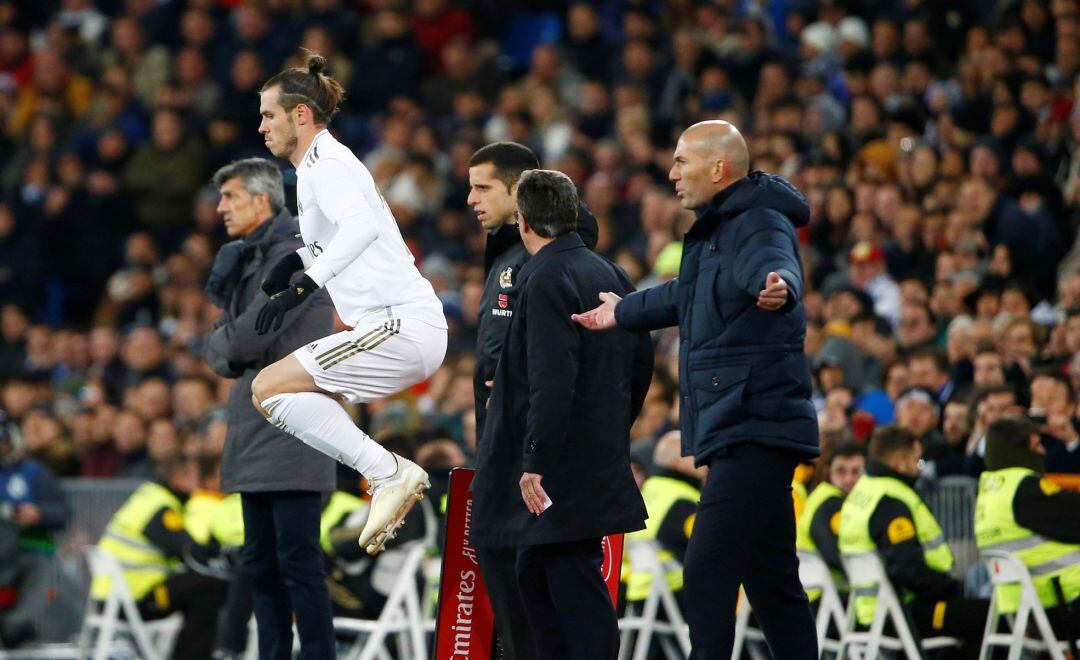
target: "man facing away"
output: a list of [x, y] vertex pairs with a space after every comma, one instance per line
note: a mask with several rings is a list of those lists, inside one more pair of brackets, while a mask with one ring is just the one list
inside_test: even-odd
[[600, 294], [601, 306], [574, 318], [588, 329], [603, 330], [617, 326], [636, 331], [678, 326], [680, 330], [679, 372], [682, 451], [709, 469], [685, 562], [684, 602], [695, 660], [730, 658], [734, 641], [735, 611], [740, 583], [744, 586], [774, 657], [796, 660], [817, 658], [816, 633], [807, 598], [798, 577], [792, 485], [796, 464], [818, 454], [817, 418], [811, 399], [811, 377], [803, 346], [807, 321], [802, 303], [803, 277], [795, 228], [809, 222], [809, 207], [804, 197], [785, 179], [761, 172], [748, 173], [749, 153], [740, 132], [726, 121], [705, 121], [689, 127], [678, 140], [669, 176], [684, 208], [696, 211], [696, 221], [684, 237], [683, 257], [677, 279], [621, 298], [611, 292]]
[[532, 169], [521, 176], [517, 190], [522, 239], [531, 256], [519, 274], [519, 298], [497, 370], [475, 478], [471, 539], [476, 548], [517, 547], [517, 576], [538, 656], [545, 659], [613, 660], [618, 652], [618, 628], [614, 608], [600, 572], [603, 555], [601, 540], [605, 535], [642, 529], [646, 513], [629, 464], [629, 428], [642, 404], [651, 379], [653, 351], [647, 334], [615, 330], [599, 336], [584, 332], [571, 321], [571, 314], [582, 312], [601, 291], [633, 289], [627, 275], [587, 249], [575, 231], [578, 204], [574, 185], [564, 173]]
[[[1029, 568], [1036, 591], [1060, 639], [1075, 639], [1080, 632], [1080, 515], [1080, 494], [1063, 490], [1055, 483], [1045, 478], [1045, 451], [1036, 425], [1025, 417], [1007, 416], [990, 424], [986, 439], [986, 471], [980, 475], [974, 529], [979, 549], [1011, 552]], [[1013, 584], [996, 587], [995, 604], [999, 612], [1012, 614], [1018, 610], [1021, 589]]]
[[[474, 394], [476, 417], [476, 437], [482, 440], [487, 402], [491, 393], [491, 384], [503, 347], [507, 329], [517, 308], [520, 271], [530, 256], [522, 240], [517, 215], [516, 185], [523, 171], [540, 168], [538, 158], [528, 147], [514, 142], [497, 142], [485, 146], [475, 152], [469, 162], [470, 193], [467, 201], [487, 234], [485, 253], [485, 280], [480, 309], [474, 378]], [[492, 606], [497, 632], [496, 642], [504, 660], [528, 660], [535, 657], [535, 646], [517, 585], [516, 568], [517, 550], [512, 547], [477, 548], [479, 565]], [[579, 203], [576, 231], [590, 250], [595, 246], [598, 235], [596, 219]]]
[[325, 284], [342, 322], [353, 328], [301, 346], [290, 355], [262, 370], [252, 384], [253, 401], [271, 421], [311, 446], [362, 473], [371, 484], [372, 501], [368, 521], [358, 543], [376, 554], [393, 535], [414, 503], [429, 486], [428, 474], [413, 462], [386, 450], [355, 425], [340, 402], [362, 403], [390, 396], [430, 377], [442, 363], [447, 346], [447, 327], [441, 304], [430, 283], [419, 274], [390, 209], [365, 166], [326, 130], [344, 95], [340, 83], [322, 72], [326, 59], [310, 53], [306, 68], [287, 69], [268, 80], [261, 89], [261, 131], [272, 154], [289, 160], [297, 170], [297, 201], [302, 239], [307, 246], [279, 260], [262, 286], [271, 297], [258, 316], [257, 331], [263, 333], [279, 328], [288, 310], [298, 306]]

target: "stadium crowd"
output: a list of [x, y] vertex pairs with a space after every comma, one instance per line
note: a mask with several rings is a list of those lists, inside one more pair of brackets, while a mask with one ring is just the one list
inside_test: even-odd
[[[0, 0], [0, 437], [6, 448], [37, 458], [59, 477], [154, 477], [155, 460], [178, 449], [205, 457], [222, 453], [228, 385], [202, 362], [202, 343], [219, 314], [202, 291], [217, 248], [226, 241], [211, 174], [236, 158], [268, 155], [258, 132], [258, 89], [269, 75], [301, 59], [301, 47], [323, 53], [348, 94], [332, 130], [364, 160], [381, 188], [420, 267], [443, 301], [451, 328], [449, 357], [434, 378], [404, 395], [355, 411], [370, 435], [410, 455], [427, 442], [441, 467], [467, 463], [475, 447], [472, 366], [483, 283], [484, 233], [467, 205], [469, 156], [488, 141], [511, 140], [532, 146], [545, 166], [568, 173], [600, 225], [597, 251], [620, 264], [641, 289], [678, 275], [682, 234], [695, 218], [680, 208], [667, 177], [675, 139], [684, 127], [705, 118], [724, 118], [743, 129], [755, 168], [782, 174], [809, 199], [813, 220], [800, 234], [806, 275], [807, 349], [814, 374], [823, 450], [847, 440], [864, 442], [875, 428], [893, 423], [921, 439], [923, 478], [982, 472], [987, 427], [1005, 414], [1025, 412], [1039, 426], [1048, 473], [1080, 472], [1080, 246], [1075, 245], [1080, 206], [1080, 1], [788, 0], [521, 2], [425, 0], [59, 0], [30, 3]], [[677, 332], [657, 333], [657, 366], [652, 389], [632, 433], [633, 453], [648, 474], [658, 439], [678, 427]], [[283, 161], [290, 200], [296, 176]]]

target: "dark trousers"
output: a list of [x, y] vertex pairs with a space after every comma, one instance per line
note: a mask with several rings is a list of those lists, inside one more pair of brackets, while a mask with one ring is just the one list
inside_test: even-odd
[[505, 660], [533, 660], [537, 657], [535, 645], [519, 587], [516, 567], [518, 552], [517, 548], [485, 548], [477, 548], [477, 557], [482, 578], [487, 589], [495, 620], [496, 632], [496, 643], [502, 654], [500, 657]]
[[945, 636], [959, 638], [963, 643], [961, 647], [943, 652], [943, 657], [971, 659], [978, 658], [989, 609], [989, 601], [985, 599], [954, 598], [946, 601], [932, 601], [916, 600], [910, 603], [909, 610], [914, 621], [916, 635], [925, 638]]
[[228, 585], [226, 581], [190, 572], [172, 574], [165, 582], [157, 586], [137, 603], [140, 615], [148, 621], [164, 618], [175, 612], [183, 613], [183, 622], [171, 657], [175, 660], [204, 660], [210, 657], [213, 651], [218, 613], [225, 600]]
[[693, 660], [728, 660], [732, 653], [738, 589], [742, 584], [774, 657], [789, 660], [817, 660], [816, 631], [806, 595], [799, 580], [795, 543], [795, 523], [791, 484], [797, 460], [788, 453], [752, 443], [743, 443], [712, 459], [684, 562], [684, 606], [689, 625]]
[[218, 618], [215, 648], [229, 652], [238, 656], [243, 654], [246, 648], [249, 628], [249, 622], [253, 609], [250, 580], [242, 570], [235, 570], [228, 591], [225, 601]]
[[518, 549], [517, 569], [522, 598], [535, 641], [538, 655], [543, 660], [616, 660], [619, 648], [619, 634], [617, 616], [601, 572], [603, 556], [600, 538], [581, 541], [522, 547]]
[[292, 627], [294, 614], [301, 644], [300, 659], [321, 659], [335, 657], [334, 635], [324, 556], [319, 543], [321, 508], [321, 495], [314, 492], [242, 493], [245, 543], [242, 554], [244, 569], [250, 579], [254, 613], [257, 621], [259, 653], [260, 660], [286, 660], [292, 657]]

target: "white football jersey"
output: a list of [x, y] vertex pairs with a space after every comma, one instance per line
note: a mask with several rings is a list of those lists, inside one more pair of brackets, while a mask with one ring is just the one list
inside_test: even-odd
[[386, 315], [385, 308], [392, 307], [395, 317], [417, 319], [441, 328], [447, 327], [441, 303], [430, 284], [417, 269], [390, 209], [367, 169], [353, 153], [324, 129], [316, 136], [297, 169], [297, 201], [301, 234], [305, 247], [299, 251], [308, 276], [318, 285], [326, 287], [343, 322], [354, 327], [366, 317], [377, 314]]

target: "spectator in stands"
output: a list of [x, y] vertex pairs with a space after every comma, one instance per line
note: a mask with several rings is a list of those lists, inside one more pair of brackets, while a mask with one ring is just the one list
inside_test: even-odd
[[873, 301], [873, 312], [887, 320], [895, 327], [901, 321], [900, 298], [900, 289], [887, 271], [884, 252], [880, 247], [869, 242], [862, 242], [855, 245], [849, 253], [847, 279], [855, 288], [868, 294]]
[[1080, 473], [1080, 433], [1077, 429], [1076, 405], [1071, 385], [1065, 377], [1057, 373], [1048, 372], [1036, 375], [1030, 383], [1031, 403], [1028, 417], [1038, 424], [1045, 452], [1046, 471], [1050, 473]]
[[[866, 473], [855, 485], [842, 505], [839, 532], [839, 549], [843, 555], [877, 552], [881, 558], [888, 576], [901, 598], [910, 603], [914, 621], [919, 633], [924, 636], [954, 636], [962, 640], [961, 657], [974, 658], [978, 656], [988, 609], [988, 601], [963, 598], [962, 584], [949, 573], [955, 561], [939, 524], [913, 487], [919, 473], [918, 465], [922, 449], [918, 439], [909, 431], [895, 427], [883, 427], [876, 430], [869, 444]], [[857, 595], [855, 613], [859, 626], [869, 626], [873, 619], [876, 595]], [[851, 584], [858, 594], [875, 585]]]
[[931, 467], [927, 469], [926, 475], [941, 477], [956, 474], [973, 474], [975, 469], [968, 459], [967, 444], [971, 432], [972, 412], [968, 399], [955, 397], [945, 405], [942, 417], [942, 434], [946, 443], [936, 456], [926, 457], [924, 449], [924, 460], [928, 461]]
[[[211, 656], [218, 610], [225, 599], [226, 581], [192, 570], [180, 572], [174, 570], [175, 561], [191, 561], [206, 565], [219, 549], [219, 544], [211, 539], [206, 545], [197, 543], [184, 527], [183, 504], [199, 484], [198, 467], [195, 461], [176, 453], [158, 464], [159, 481], [147, 481], [135, 491], [110, 521], [98, 546], [101, 551], [111, 556], [124, 567], [124, 577], [143, 617], [148, 620], [160, 619], [177, 611], [183, 612], [183, 624], [172, 655], [175, 660], [203, 660]], [[108, 575], [96, 575], [91, 588], [91, 597], [98, 602], [107, 598], [113, 585]]]
[[[1062, 490], [1057, 484], [1043, 476], [1045, 451], [1035, 424], [1022, 416], [1006, 416], [992, 423], [987, 431], [986, 470], [980, 477], [975, 519], [975, 533], [979, 549], [1009, 552], [1021, 560], [1030, 570], [1038, 596], [1058, 634], [1058, 640], [1073, 637], [1080, 626], [1080, 611], [1075, 606], [1080, 593], [1080, 519], [1074, 513], [1080, 509], [1080, 494]], [[998, 612], [1013, 614], [1019, 605], [1019, 588], [1006, 586], [997, 588], [995, 596]]]
[[943, 453], [946, 447], [945, 439], [938, 429], [941, 409], [933, 395], [925, 388], [915, 387], [905, 392], [896, 403], [896, 425], [912, 434], [921, 441], [922, 453], [921, 458], [929, 460], [935, 458]]
[[37, 637], [41, 631], [36, 627], [47, 611], [52, 556], [55, 552], [55, 534], [66, 526], [70, 513], [65, 497], [55, 476], [44, 464], [26, 456], [13, 437], [0, 427], [0, 645], [6, 648], [15, 648]]
[[995, 350], [991, 348], [982, 348], [976, 353], [973, 363], [973, 388], [977, 391], [983, 391], [1005, 385], [1005, 374], [1001, 355]]
[[136, 215], [139, 225], [151, 233], [159, 244], [169, 249], [179, 246], [186, 231], [190, 231], [192, 202], [195, 192], [203, 185], [206, 175], [206, 154], [200, 139], [189, 134], [179, 113], [173, 109], [161, 108], [154, 113], [152, 121], [152, 139], [135, 150], [124, 171], [124, 185], [134, 198]]
[[967, 446], [967, 453], [970, 457], [972, 474], [979, 474], [984, 468], [985, 442], [985, 434], [990, 424], [1006, 415], [1013, 414], [1022, 414], [1023, 408], [1019, 405], [1015, 391], [1011, 386], [1003, 385], [977, 393], [975, 397], [975, 419]]
[[922, 351], [911, 354], [908, 358], [909, 381], [912, 386], [923, 388], [933, 395], [938, 405], [944, 405], [952, 396], [956, 386], [950, 378], [946, 360], [940, 353], [929, 351]]

